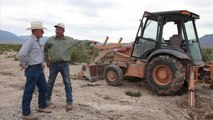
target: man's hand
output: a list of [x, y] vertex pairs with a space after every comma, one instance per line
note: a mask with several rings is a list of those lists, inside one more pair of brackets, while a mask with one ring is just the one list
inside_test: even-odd
[[21, 71], [25, 69], [20, 63], [19, 65], [21, 68], [20, 69]]
[[45, 65], [43, 63], [42, 66], [43, 70], [42, 70], [44, 74], [45, 70]]
[[49, 68], [51, 66], [51, 62], [48, 60], [46, 60], [46, 66]]

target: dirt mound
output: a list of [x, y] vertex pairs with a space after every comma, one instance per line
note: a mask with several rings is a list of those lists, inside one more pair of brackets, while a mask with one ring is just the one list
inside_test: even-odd
[[198, 95], [196, 95], [196, 107], [192, 109], [189, 109], [189, 116], [194, 120], [213, 120], [213, 100], [208, 98], [202, 97]]
[[186, 94], [182, 96], [181, 95], [180, 101], [177, 101], [177, 106], [178, 106], [184, 109], [187, 109], [188, 114], [191, 118], [193, 120], [213, 120], [213, 99], [209, 98], [205, 96], [202, 96], [198, 94], [196, 96], [196, 103], [195, 108], [189, 108], [188, 105], [188, 95]]

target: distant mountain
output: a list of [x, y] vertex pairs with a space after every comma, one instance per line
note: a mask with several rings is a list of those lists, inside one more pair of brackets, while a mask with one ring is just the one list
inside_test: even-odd
[[[22, 35], [23, 36], [18, 36], [13, 33], [7, 31], [1, 30], [0, 31], [0, 43], [9, 44], [22, 44], [31, 36], [29, 35], [24, 36]], [[45, 36], [40, 39], [40, 43], [43, 44], [47, 41], [46, 40], [48, 37]]]
[[213, 48], [213, 34], [207, 34], [209, 35], [205, 35], [200, 38], [200, 42], [201, 48]]
[[[24, 36], [18, 36], [10, 32], [2, 30], [0, 30], [0, 43], [14, 44], [15, 43], [21, 44], [24, 43], [29, 36], [30, 35]], [[213, 48], [213, 34], [209, 34], [202, 36], [200, 39], [201, 48]], [[44, 44], [45, 43], [47, 38], [49, 37], [45, 36], [43, 37], [42, 37], [40, 42], [42, 43], [40, 44]]]
[[0, 30], [0, 43], [9, 43], [7, 44], [16, 43], [22, 43], [25, 41], [23, 39], [16, 35], [10, 32], [2, 30]]

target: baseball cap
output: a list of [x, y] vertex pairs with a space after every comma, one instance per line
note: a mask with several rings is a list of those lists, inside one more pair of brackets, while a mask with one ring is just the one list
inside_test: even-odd
[[54, 26], [55, 27], [60, 27], [64, 29], [65, 29], [65, 25], [63, 23], [59, 23]]

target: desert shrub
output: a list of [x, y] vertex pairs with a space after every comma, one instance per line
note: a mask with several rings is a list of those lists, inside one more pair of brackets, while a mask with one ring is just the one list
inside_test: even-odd
[[213, 61], [213, 49], [211, 48], [204, 48], [206, 49], [202, 49], [202, 57], [204, 62]]
[[130, 91], [125, 91], [125, 94], [132, 97], [140, 97], [141, 95], [140, 91], [136, 92]]
[[85, 63], [89, 63], [91, 61], [92, 57], [97, 55], [98, 54], [96, 49], [92, 46], [91, 47], [89, 42], [81, 42], [83, 43], [79, 43], [79, 44], [72, 48], [71, 55], [71, 63], [77, 62], [80, 63], [84, 62]]

